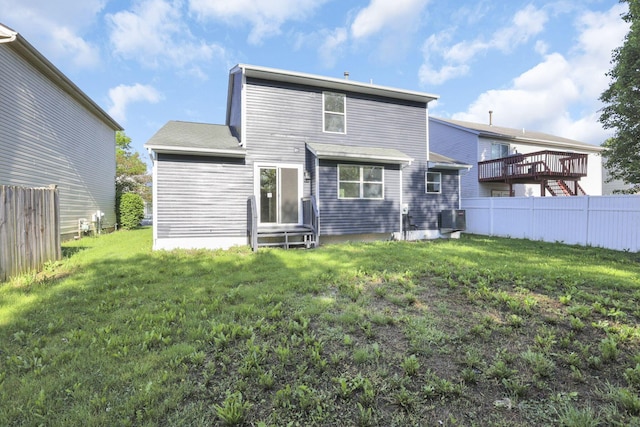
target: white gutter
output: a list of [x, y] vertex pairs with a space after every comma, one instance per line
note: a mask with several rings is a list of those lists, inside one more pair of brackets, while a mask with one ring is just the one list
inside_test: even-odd
[[18, 33], [9, 29], [9, 28], [0, 25], [0, 43], [9, 43], [15, 41], [17, 37]]
[[246, 150], [222, 149], [194, 148], [188, 148], [177, 146], [169, 146], [145, 145], [148, 149], [152, 150], [156, 153], [169, 154], [189, 154], [211, 156], [233, 157], [242, 158], [246, 157]]

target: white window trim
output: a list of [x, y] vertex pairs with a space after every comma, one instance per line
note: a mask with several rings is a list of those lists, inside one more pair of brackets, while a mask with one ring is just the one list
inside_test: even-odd
[[[326, 91], [322, 93], [322, 129], [324, 133], [341, 134], [347, 134], [347, 119], [346, 121], [347, 109], [346, 101], [347, 97], [344, 93]], [[325, 108], [325, 96], [327, 93], [339, 95], [343, 96], [343, 113], [327, 111]], [[344, 131], [340, 132], [330, 131], [326, 130], [325, 118], [327, 113], [329, 114], [342, 115], [344, 119]]]
[[[384, 200], [385, 196], [385, 169], [383, 166], [375, 165], [347, 164], [338, 164], [336, 170], [338, 199], [343, 200]], [[340, 183], [345, 182], [356, 183], [356, 181], [340, 181], [340, 166], [351, 167], [358, 167], [360, 174], [359, 185], [359, 189], [360, 197], [344, 197], [340, 196]], [[364, 191], [363, 187], [365, 183], [378, 184], [382, 184], [382, 196], [378, 198], [368, 197], [363, 197]], [[382, 178], [381, 182], [375, 181], [363, 181], [363, 168], [373, 168], [380, 168], [382, 172]]]
[[[425, 174], [425, 193], [428, 194], [441, 194], [442, 192], [442, 173], [440, 172], [426, 171]], [[428, 175], [430, 174], [436, 174], [440, 178], [437, 182], [439, 185], [438, 184], [439, 191], [428, 191], [429, 183], [433, 184], [437, 181], [429, 181], [428, 179]]]

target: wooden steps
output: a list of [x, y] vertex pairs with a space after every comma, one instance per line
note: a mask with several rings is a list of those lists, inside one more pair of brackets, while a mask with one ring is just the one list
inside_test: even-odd
[[258, 229], [257, 238], [257, 243], [258, 247], [282, 247], [286, 249], [293, 247], [304, 247], [308, 249], [316, 246], [315, 234], [312, 228], [298, 225], [286, 227], [282, 226], [272, 227], [262, 227]]

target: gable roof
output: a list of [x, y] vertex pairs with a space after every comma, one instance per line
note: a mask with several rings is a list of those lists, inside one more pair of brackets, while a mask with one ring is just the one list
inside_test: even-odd
[[229, 126], [204, 123], [177, 121], [169, 121], [152, 136], [144, 146], [158, 153], [171, 154], [218, 156], [225, 157], [245, 157], [246, 150], [240, 147], [238, 139], [234, 135], [232, 130]]
[[273, 81], [285, 82], [341, 91], [345, 91], [392, 98], [401, 100], [418, 102], [427, 104], [429, 102], [438, 99], [440, 96], [421, 92], [401, 89], [391, 87], [359, 82], [346, 79], [328, 77], [279, 69], [263, 67], [245, 64], [239, 64], [230, 70], [230, 75], [241, 72], [248, 77], [258, 78]]
[[450, 119], [446, 119], [434, 117], [428, 119], [442, 124], [470, 132], [482, 137], [493, 138], [508, 141], [550, 146], [556, 147], [580, 149], [594, 152], [598, 152], [602, 151], [602, 147], [597, 146], [579, 141], [540, 132], [527, 130], [504, 127]]
[[23, 58], [51, 81], [58, 86], [92, 113], [100, 119], [112, 129], [116, 131], [120, 131], [124, 128], [119, 124], [56, 67], [29, 43], [18, 33], [0, 23], [0, 45], [5, 44]]

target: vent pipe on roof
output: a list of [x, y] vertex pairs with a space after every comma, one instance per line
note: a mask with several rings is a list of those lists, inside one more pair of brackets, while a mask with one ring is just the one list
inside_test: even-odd
[[344, 76], [345, 80], [348, 80], [349, 78], [349, 71], [344, 71]]
[[492, 117], [493, 111], [491, 110], [487, 111], [489, 112], [489, 125], [492, 126]]

